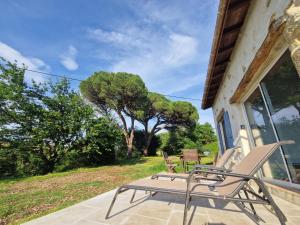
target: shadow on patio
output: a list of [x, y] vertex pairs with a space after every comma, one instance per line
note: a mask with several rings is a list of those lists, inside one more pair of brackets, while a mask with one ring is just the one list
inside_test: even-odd
[[[114, 194], [115, 189], [70, 207], [26, 223], [28, 225], [35, 225], [39, 224], [56, 225], [71, 224], [77, 225], [81, 224], [86, 225], [153, 225], [182, 225], [184, 202], [184, 196], [174, 198], [174, 195], [168, 194], [158, 194], [154, 196], [150, 196], [143, 191], [137, 192], [136, 199], [131, 205], [129, 202], [133, 191], [124, 192], [120, 195], [114, 207], [111, 215], [109, 219], [105, 220], [105, 215]], [[236, 205], [217, 200], [198, 199], [193, 198], [191, 207], [189, 211], [189, 225], [235, 225], [270, 224], [279, 224], [278, 220], [268, 208], [258, 205], [255, 206], [260, 219], [256, 218], [247, 214], [247, 206], [245, 209], [237, 207]], [[293, 225], [300, 224], [300, 207], [281, 199], [274, 197], [276, 202], [287, 217], [288, 220], [287, 225]]]

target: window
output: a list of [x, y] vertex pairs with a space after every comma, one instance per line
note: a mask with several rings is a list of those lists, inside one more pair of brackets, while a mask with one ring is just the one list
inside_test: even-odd
[[231, 148], [234, 146], [233, 143], [233, 139], [229, 115], [227, 111], [225, 111], [218, 122], [218, 127], [217, 125], [219, 139], [220, 143], [221, 151], [222, 155], [224, 152], [224, 150]]
[[300, 184], [300, 78], [291, 60], [289, 51], [287, 51], [277, 62], [274, 67], [270, 70], [266, 76], [261, 82], [257, 88], [245, 103], [245, 106], [251, 130], [252, 135], [255, 145], [260, 145], [282, 140], [294, 140], [297, 144], [283, 146], [280, 151], [275, 152], [263, 169], [263, 174], [267, 177], [289, 181]]
[[[259, 88], [257, 88], [245, 103], [245, 106], [250, 126], [253, 139], [256, 146], [258, 146], [273, 143], [277, 141], [272, 126], [270, 118], [262, 96], [260, 92]], [[264, 176], [269, 178], [283, 180], [288, 182], [288, 175], [285, 168], [285, 165], [280, 152], [276, 150], [269, 159], [264, 165], [262, 171]]]

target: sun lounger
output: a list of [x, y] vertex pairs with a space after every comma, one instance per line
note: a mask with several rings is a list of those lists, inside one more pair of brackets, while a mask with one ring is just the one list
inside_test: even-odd
[[[107, 213], [106, 218], [108, 218], [114, 204], [119, 193], [132, 189], [135, 190], [141, 190], [159, 193], [165, 193], [174, 194], [174, 196], [183, 195], [185, 196], [185, 207], [184, 212], [183, 225], [186, 225], [187, 219], [187, 212], [192, 198], [196, 197], [212, 199], [218, 199], [237, 204], [241, 206], [246, 203], [250, 205], [253, 215], [257, 216], [253, 204], [259, 204], [270, 205], [273, 209], [280, 222], [281, 225], [285, 225], [286, 218], [274, 201], [265, 186], [264, 182], [259, 178], [254, 176], [262, 165], [266, 162], [273, 152], [281, 145], [295, 143], [291, 141], [286, 141], [262, 146], [254, 148], [235, 168], [232, 172], [227, 172], [198, 169], [194, 169], [189, 175], [187, 182], [166, 180], [146, 179], [141, 179], [125, 185], [123, 185], [117, 190]], [[199, 172], [203, 172], [216, 175], [220, 175], [224, 177], [223, 181], [208, 185], [192, 182], [194, 175]], [[258, 186], [258, 190], [256, 192], [248, 182], [253, 181]], [[243, 192], [245, 197], [243, 197], [239, 194]], [[252, 198], [249, 197], [250, 194]]]

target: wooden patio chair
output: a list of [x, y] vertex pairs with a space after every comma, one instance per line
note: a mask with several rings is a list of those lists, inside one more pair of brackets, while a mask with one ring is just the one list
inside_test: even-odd
[[[262, 179], [254, 176], [258, 171], [260, 167], [264, 164], [276, 149], [281, 145], [295, 143], [292, 141], [285, 141], [257, 147], [250, 152], [235, 168], [232, 172], [212, 171], [213, 170], [194, 169], [189, 175], [187, 182], [166, 180], [146, 179], [138, 180], [120, 187], [117, 190], [106, 215], [107, 220], [118, 195], [123, 192], [132, 189], [134, 192], [130, 202], [132, 201], [137, 190], [141, 190], [159, 193], [164, 193], [173, 194], [174, 196], [183, 195], [185, 196], [185, 204], [183, 221], [183, 225], [186, 225], [187, 221], [187, 213], [192, 198], [197, 197], [211, 199], [218, 199], [228, 202], [232, 202], [243, 207], [247, 203], [250, 205], [253, 215], [257, 217], [253, 204], [257, 204], [270, 205], [274, 211], [281, 225], [285, 225], [286, 218], [274, 201], [272, 197], [269, 193]], [[199, 172], [213, 174], [225, 177], [223, 181], [208, 185], [192, 182], [194, 175]], [[259, 188], [255, 191], [249, 184], [250, 181], [255, 182]], [[244, 198], [239, 194], [242, 192], [244, 193]], [[252, 194], [252, 199], [248, 196]]]
[[188, 171], [188, 168], [189, 162], [196, 162], [196, 164], [200, 164], [200, 157], [198, 153], [198, 150], [196, 149], [184, 149], [182, 150], [183, 156], [183, 163], [185, 171]]
[[169, 157], [167, 153], [168, 152], [163, 151], [163, 156], [165, 163], [165, 164], [167, 168], [169, 173], [173, 174], [176, 173], [176, 168], [177, 164], [174, 164], [172, 161]]
[[[240, 146], [236, 146], [236, 147], [229, 149], [227, 149], [223, 155], [216, 161], [215, 165], [203, 165], [201, 164], [195, 165], [195, 168], [199, 169], [214, 170], [226, 172], [230, 172], [231, 171], [230, 169], [226, 169], [225, 166], [226, 163], [230, 158], [233, 154], [236, 149], [239, 148], [240, 148]], [[179, 179], [186, 179], [189, 177], [189, 173], [176, 173], [176, 174], [168, 172], [162, 172], [164, 173], [159, 173], [152, 176], [153, 179], [157, 179], [161, 177], [168, 178], [172, 179], [170, 180]], [[207, 179], [205, 180], [219, 180], [217, 176], [215, 175], [210, 174], [206, 174], [205, 176]], [[200, 175], [197, 176], [196, 179], [200, 179], [204, 177]]]

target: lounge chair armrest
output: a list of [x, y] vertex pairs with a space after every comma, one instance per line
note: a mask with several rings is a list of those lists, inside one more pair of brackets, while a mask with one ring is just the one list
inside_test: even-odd
[[205, 170], [196, 169], [190, 174], [195, 173], [199, 173], [201, 172], [210, 174], [221, 175], [227, 176], [238, 177], [248, 179], [256, 179], [256, 177], [243, 174], [228, 172], [219, 171], [215, 171]]
[[206, 169], [216, 171], [231, 172], [232, 170], [220, 167], [216, 167], [211, 165], [204, 165], [198, 164], [200, 165], [195, 165], [195, 168], [196, 170], [201, 169]]
[[234, 173], [230, 172], [214, 171], [210, 170], [206, 170], [194, 169], [190, 174], [187, 180], [187, 185], [188, 189], [192, 180], [193, 175], [197, 173], [203, 173], [219, 175], [226, 176], [224, 177], [228, 176], [241, 178], [241, 180], [246, 181], [248, 181], [252, 179], [255, 180], [258, 178], [256, 177], [243, 174]]

